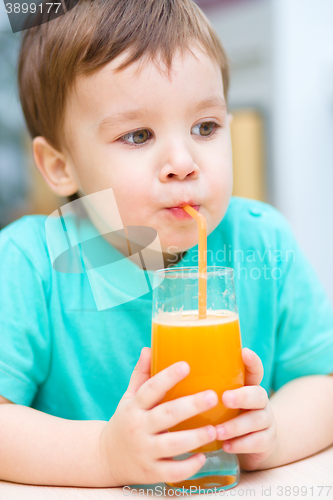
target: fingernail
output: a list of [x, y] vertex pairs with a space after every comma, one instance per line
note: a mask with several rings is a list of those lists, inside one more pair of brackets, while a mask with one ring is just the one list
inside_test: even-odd
[[205, 397], [205, 401], [211, 406], [216, 404], [217, 402], [217, 394], [212, 391], [208, 391], [210, 392], [206, 392]]
[[214, 438], [216, 434], [215, 428], [212, 426], [211, 426], [207, 428], [207, 431], [209, 438]]
[[231, 444], [227, 442], [226, 441], [223, 445], [223, 448], [225, 451], [229, 451], [231, 448]]
[[254, 359], [254, 353], [250, 350], [248, 350], [247, 355], [250, 361], [253, 361]]
[[217, 430], [218, 438], [223, 439], [225, 437], [226, 433], [226, 429], [223, 427], [219, 427]]
[[198, 454], [198, 459], [201, 464], [203, 465], [206, 461], [206, 456], [204, 454], [200, 454], [199, 456]]
[[178, 364], [177, 369], [177, 370], [180, 375], [184, 375], [189, 373], [189, 365], [187, 363], [183, 362], [182, 362]]

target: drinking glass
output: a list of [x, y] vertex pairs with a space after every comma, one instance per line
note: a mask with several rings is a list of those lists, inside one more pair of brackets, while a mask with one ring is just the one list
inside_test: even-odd
[[[207, 390], [214, 390], [220, 400], [216, 406], [200, 414], [183, 421], [170, 429], [169, 432], [198, 428], [210, 424], [215, 426], [235, 417], [239, 414], [240, 409], [229, 409], [224, 406], [221, 399], [224, 391], [238, 388], [244, 385], [244, 366], [241, 354], [241, 340], [234, 285], [233, 270], [225, 267], [207, 266], [206, 281], [207, 314], [205, 319], [199, 319], [198, 309], [199, 273], [198, 267], [171, 268], [154, 271], [154, 278], [152, 324], [152, 355], [151, 372], [152, 376], [169, 366], [179, 361], [188, 361], [191, 373], [167, 392], [161, 403]], [[237, 455], [226, 453], [221, 449], [223, 441], [214, 441], [173, 459], [183, 460], [198, 452], [206, 453], [206, 461], [200, 471], [193, 476], [178, 483], [167, 483], [170, 488], [188, 490], [193, 493], [210, 489], [223, 490], [234, 487], [239, 481], [240, 471]]]

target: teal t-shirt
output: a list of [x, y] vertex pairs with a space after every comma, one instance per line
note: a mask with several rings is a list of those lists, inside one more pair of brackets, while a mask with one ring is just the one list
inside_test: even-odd
[[[131, 374], [139, 357], [142, 347], [151, 345], [152, 287], [152, 271], [143, 271], [138, 261], [126, 259], [113, 247], [104, 241], [105, 263], [113, 255], [113, 263], [87, 268], [81, 258], [78, 232], [83, 228], [87, 245], [95, 235], [82, 219], [71, 227], [63, 227], [63, 240], [51, 243], [45, 227], [58, 222], [44, 216], [26, 216], [8, 226], [0, 232], [0, 395], [18, 404], [26, 405], [53, 415], [74, 420], [109, 420], [127, 388]], [[272, 206], [257, 201], [232, 197], [225, 217], [207, 239], [207, 265], [233, 267], [243, 346], [254, 350], [262, 360], [264, 368], [263, 387], [270, 393], [294, 378], [315, 374], [333, 373], [333, 314], [332, 307], [311, 266], [301, 251], [285, 218]], [[198, 266], [198, 245], [187, 251], [176, 267]], [[64, 262], [56, 258], [67, 245], [77, 249]], [[77, 251], [77, 265], [68, 265]], [[128, 300], [133, 289], [138, 296]]]

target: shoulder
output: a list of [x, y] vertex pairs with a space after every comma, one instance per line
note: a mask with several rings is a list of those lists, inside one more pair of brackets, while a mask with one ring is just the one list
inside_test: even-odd
[[11, 255], [17, 259], [19, 254], [24, 259], [29, 261], [32, 266], [34, 266], [39, 273], [44, 278], [50, 273], [50, 262], [45, 233], [45, 227], [46, 215], [32, 215], [30, 216], [25, 216], [10, 224], [0, 231], [0, 254], [11, 252]]
[[45, 215], [26, 215], [6, 226], [1, 230], [2, 237], [6, 237], [19, 238], [22, 233], [33, 232], [41, 234], [44, 232], [45, 235], [45, 221], [48, 217]]
[[280, 211], [269, 204], [256, 200], [238, 197], [232, 197], [225, 215], [219, 226], [219, 230], [229, 234], [231, 238], [251, 245], [268, 243], [280, 246], [293, 238], [293, 233], [290, 224]]
[[256, 200], [238, 197], [231, 197], [229, 205], [226, 213], [222, 222], [235, 224], [237, 222], [242, 225], [249, 224], [254, 227], [263, 227], [267, 226], [276, 229], [284, 229], [291, 226], [281, 212], [268, 203], [263, 202]]

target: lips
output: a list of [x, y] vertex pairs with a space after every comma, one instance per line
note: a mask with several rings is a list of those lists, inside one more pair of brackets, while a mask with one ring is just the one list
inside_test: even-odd
[[165, 208], [181, 208], [186, 205], [188, 205], [196, 209], [200, 206], [198, 205], [197, 205], [195, 201], [192, 200], [188, 201], [184, 201], [171, 206]]
[[182, 220], [189, 219], [193, 219], [192, 216], [182, 209], [183, 206], [188, 205], [189, 205], [196, 210], [199, 211], [200, 207], [200, 205], [196, 205], [189, 203], [184, 203], [179, 206], [169, 207], [165, 209], [166, 212], [176, 218]]

